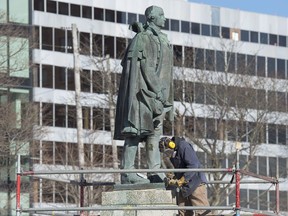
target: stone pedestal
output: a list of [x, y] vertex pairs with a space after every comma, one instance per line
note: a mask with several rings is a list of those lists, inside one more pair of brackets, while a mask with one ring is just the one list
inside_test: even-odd
[[[176, 206], [176, 199], [172, 195], [171, 191], [163, 189], [140, 189], [136, 190], [123, 190], [108, 192], [102, 192], [102, 206], [119, 206], [123, 207], [136, 206]], [[177, 216], [177, 210], [113, 210], [111, 211], [102, 211], [100, 215], [103, 216]]]

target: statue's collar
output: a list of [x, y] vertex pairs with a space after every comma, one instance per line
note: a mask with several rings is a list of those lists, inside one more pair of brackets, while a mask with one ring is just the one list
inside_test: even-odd
[[159, 36], [161, 33], [162, 35], [161, 29], [157, 26], [153, 25], [149, 24], [151, 25], [148, 25], [147, 29], [151, 31], [154, 35]]

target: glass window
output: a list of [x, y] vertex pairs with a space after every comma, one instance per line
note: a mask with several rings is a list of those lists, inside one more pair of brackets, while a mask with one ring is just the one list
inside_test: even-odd
[[237, 53], [237, 73], [240, 74], [246, 74], [246, 56], [245, 54], [241, 54]]
[[212, 30], [211, 28], [212, 32], [211, 30], [211, 36], [215, 37], [219, 37], [220, 35], [220, 27], [218, 26], [213, 25], [211, 26]]
[[70, 30], [71, 31], [67, 31], [67, 52], [69, 53], [73, 53], [73, 42], [72, 35], [72, 31]]
[[170, 20], [168, 19], [166, 19], [164, 28], [162, 29], [166, 30], [170, 30]]
[[279, 35], [279, 46], [287, 47], [286, 46], [287, 44], [287, 40], [286, 42], [287, 37], [285, 36]]
[[287, 100], [286, 96], [286, 93], [284, 92], [277, 92], [277, 111], [282, 112], [286, 112], [286, 98]]
[[117, 11], [116, 16], [117, 14], [117, 21], [116, 19], [117, 23], [121, 23], [126, 24], [126, 12]]
[[62, 67], [55, 66], [55, 89], [61, 89], [65, 90], [66, 89], [65, 82], [66, 84], [65, 77], [65, 69], [66, 68]]
[[187, 102], [191, 103], [194, 102], [194, 84], [193, 82], [185, 81], [184, 92], [185, 94], [184, 101]]
[[104, 48], [105, 55], [110, 55], [111, 58], [114, 58], [114, 46], [115, 48], [114, 41], [114, 37], [110, 36], [104, 36], [104, 38], [105, 50]]
[[80, 17], [80, 5], [72, 4], [70, 4], [71, 12], [70, 10], [71, 16]]
[[104, 18], [104, 12], [102, 8], [94, 8], [94, 19], [99, 20], [103, 20]]
[[206, 66], [206, 70], [216, 71], [215, 70], [216, 67], [215, 62], [216, 64], [215, 57], [215, 51], [213, 50], [209, 50], [207, 49], [205, 53], [206, 53], [206, 62], [205, 60]]
[[42, 49], [49, 50], [53, 50], [53, 45], [52, 41], [53, 29], [48, 27], [42, 27]]
[[9, 7], [7, 7], [9, 16], [9, 21], [13, 23], [14, 22], [28, 24], [29, 22], [29, 3], [30, 1], [9, 0]]
[[[43, 159], [42, 159], [45, 164], [53, 164], [53, 142], [43, 141], [42, 144], [42, 149]], [[48, 181], [46, 180], [47, 181], [43, 181], [43, 183]]]
[[181, 21], [181, 32], [188, 33], [190, 33], [190, 26], [189, 25], [190, 23], [186, 21]]
[[230, 39], [230, 28], [226, 27], [222, 27], [221, 30], [222, 39], [223, 38]]
[[54, 40], [55, 46], [54, 50], [56, 51], [65, 52], [65, 47], [66, 43], [65, 38], [65, 30], [61, 29], [55, 29], [55, 36]]
[[258, 32], [251, 31], [250, 34], [250, 41], [256, 43], [258, 43]]
[[80, 32], [80, 54], [86, 55], [90, 55], [90, 33]]
[[[55, 164], [61, 165], [66, 164], [66, 143], [60, 142], [55, 142]], [[61, 197], [58, 202], [63, 202], [63, 197]], [[62, 191], [64, 191], [63, 189]], [[59, 188], [59, 185], [58, 186]], [[63, 188], [64, 190], [64, 187]]]
[[42, 106], [42, 122], [43, 126], [53, 126], [53, 104], [49, 103], [43, 103]]
[[137, 21], [137, 14], [132, 13], [128, 13], [128, 24], [131, 24]]
[[82, 17], [85, 18], [91, 19], [92, 17], [92, 8], [91, 7], [82, 5]]
[[269, 34], [269, 44], [272, 45], [277, 45], [277, 35], [273, 34]]
[[118, 59], [122, 59], [124, 56], [125, 51], [126, 47], [126, 38], [124, 38], [116, 37], [116, 58]]
[[180, 27], [179, 24], [179, 20], [171, 19], [170, 21], [171, 27], [171, 31], [179, 31]]
[[260, 33], [260, 43], [263, 44], [268, 44], [268, 34], [266, 33]]
[[248, 75], [252, 75], [254, 76], [256, 75], [256, 71], [255, 71], [256, 69], [255, 56], [251, 55], [247, 55], [247, 73]]
[[245, 41], [249, 42], [249, 31], [243, 30], [241, 30], [241, 41]]
[[216, 67], [217, 65], [216, 69], [217, 71], [221, 71], [224, 72], [225, 70], [225, 52], [223, 51], [216, 51]]
[[113, 10], [105, 9], [105, 21], [114, 22], [115, 22], [115, 11]]
[[286, 126], [284, 125], [278, 125], [278, 144], [286, 145]]
[[92, 40], [93, 44], [92, 43], [93, 55], [95, 56], [102, 56], [103, 49], [102, 40], [102, 35], [94, 34], [93, 34], [93, 42]]
[[68, 105], [68, 128], [75, 128], [77, 127], [76, 114], [76, 108], [77, 107]]
[[181, 66], [182, 64], [182, 46], [173, 45], [174, 61], [173, 60], [174, 66]]
[[66, 107], [65, 105], [55, 104], [55, 126], [58, 127], [66, 127]]
[[227, 52], [227, 58], [228, 72], [233, 73], [235, 73], [236, 67], [236, 62], [235, 53]]
[[194, 62], [194, 56], [193, 56], [194, 54], [193, 47], [186, 47], [185, 45], [184, 50], [184, 66], [189, 68], [193, 68]]
[[277, 111], [277, 103], [276, 96], [277, 98], [276, 92], [272, 91], [268, 91], [268, 103], [267, 101], [268, 106], [268, 110], [271, 111]]
[[[90, 129], [90, 119], [91, 121], [90, 114], [90, 108], [88, 107], [83, 107], [82, 110], [83, 121], [82, 125], [83, 123], [83, 128], [86, 129]], [[89, 153], [88, 155], [90, 155]]]
[[195, 49], [195, 54], [194, 52], [195, 60], [195, 68], [198, 69], [204, 69], [204, 49], [196, 48]]
[[67, 3], [62, 2], [58, 2], [58, 13], [64, 15], [69, 15], [69, 4]]
[[93, 76], [92, 79], [93, 89], [93, 93], [103, 93], [105, 92], [104, 89], [103, 85], [104, 81], [104, 76], [102, 72], [98, 71], [93, 71], [92, 76]]
[[276, 144], [276, 125], [274, 124], [268, 124], [268, 143], [271, 144]]
[[267, 67], [268, 77], [275, 78], [276, 74], [275, 67], [275, 59], [273, 58], [268, 58], [267, 62], [268, 66]]
[[51, 65], [42, 65], [42, 87], [45, 88], [53, 88], [53, 66]]
[[90, 71], [88, 70], [82, 70], [81, 73], [81, 91], [84, 92], [90, 92], [90, 81], [91, 83]]
[[201, 34], [205, 36], [210, 36], [210, 25], [205, 24], [201, 24]]
[[75, 85], [74, 70], [72, 69], [68, 69], [67, 72], [67, 80], [68, 90], [74, 91], [75, 89]]
[[200, 24], [198, 23], [193, 23], [192, 21], [191, 26], [191, 30], [192, 34], [198, 34], [199, 36], [200, 32]]
[[146, 16], [145, 15], [139, 14], [139, 22], [144, 23], [146, 22]]
[[103, 109], [99, 108], [93, 108], [93, 129], [96, 130], [103, 130], [103, 124], [104, 116]]
[[44, 11], [44, 0], [34, 0], [34, 10], [43, 11]]
[[195, 83], [195, 90], [194, 88], [195, 96], [195, 103], [204, 104], [204, 100], [205, 90], [204, 84], [200, 83]]
[[265, 77], [265, 69], [266, 61], [265, 57], [261, 56], [257, 56], [257, 76]]
[[280, 79], [285, 79], [286, 75], [285, 74], [285, 60], [283, 59], [277, 59], [277, 78]]
[[47, 0], [47, 9], [46, 7], [47, 12], [53, 13], [57, 13], [57, 8], [56, 1], [53, 1]]
[[174, 100], [177, 101], [183, 101], [182, 96], [183, 92], [182, 94], [183, 90], [183, 82], [184, 81], [175, 79], [173, 80], [174, 88]]

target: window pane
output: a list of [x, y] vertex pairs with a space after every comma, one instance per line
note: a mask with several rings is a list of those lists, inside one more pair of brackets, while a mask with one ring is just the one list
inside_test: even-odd
[[256, 43], [258, 43], [258, 32], [251, 31], [250, 34], [250, 41]]
[[54, 40], [55, 46], [54, 50], [56, 51], [65, 52], [65, 30], [59, 29], [55, 29], [55, 38]]
[[55, 89], [66, 89], [65, 84], [65, 68], [63, 67], [59, 67], [55, 66]]
[[182, 98], [183, 84], [182, 80], [178, 80], [174, 79], [173, 81], [174, 85], [174, 100], [176, 101], [180, 101], [184, 100]]
[[110, 55], [111, 58], [114, 58], [114, 37], [110, 36], [104, 36], [104, 38], [105, 50], [104, 48], [105, 55]]
[[210, 25], [202, 24], [201, 25], [201, 30], [202, 30], [201, 34], [206, 36], [210, 36]]
[[102, 8], [94, 8], [94, 19], [99, 20], [103, 20], [104, 16], [104, 12]]
[[199, 48], [195, 48], [195, 68], [198, 69], [204, 69], [204, 50]]
[[216, 64], [215, 57], [215, 51], [213, 50], [205, 50], [206, 52], [206, 62], [205, 60], [206, 66], [206, 70], [216, 71], [215, 70], [215, 65], [216, 67], [215, 62]]
[[128, 13], [128, 24], [131, 24], [137, 21], [137, 14], [132, 13]]
[[80, 54], [86, 55], [90, 55], [90, 33], [80, 32]]
[[246, 74], [246, 56], [243, 54], [239, 54], [238, 52], [237, 57], [237, 73], [242, 74]]
[[278, 144], [286, 145], [286, 126], [284, 125], [278, 125]]
[[75, 128], [77, 127], [76, 114], [76, 107], [74, 106], [70, 106], [69, 104], [68, 109], [68, 127], [71, 128]]
[[115, 11], [113, 10], [105, 9], [105, 21], [114, 22], [115, 22]]
[[90, 71], [88, 70], [82, 70], [81, 73], [81, 91], [84, 92], [90, 92], [90, 82], [91, 84]]
[[170, 21], [171, 27], [171, 31], [179, 31], [179, 20], [171, 19]]
[[284, 92], [277, 92], [277, 111], [282, 112], [286, 112], [286, 93]]
[[74, 91], [75, 89], [75, 83], [74, 74], [74, 70], [72, 69], [68, 69], [67, 72], [67, 78], [68, 90], [70, 90]]
[[275, 68], [275, 59], [273, 58], [268, 58], [268, 63], [267, 61], [268, 67], [267, 66], [268, 73], [268, 77], [270, 77], [275, 78], [275, 74], [276, 76], [275, 71], [276, 73]]
[[280, 79], [285, 79], [286, 75], [285, 77], [285, 60], [283, 59], [277, 59], [277, 78]]
[[69, 11], [68, 7], [69, 7], [68, 3], [58, 2], [58, 13], [64, 15], [69, 15]]
[[174, 66], [181, 66], [182, 64], [182, 46], [180, 46], [174, 45], [173, 47], [174, 59], [173, 64], [174, 62]]
[[103, 49], [102, 40], [102, 35], [94, 34], [93, 34], [93, 42], [92, 40], [93, 44], [92, 43], [93, 55], [95, 56], [102, 56]]
[[42, 87], [45, 88], [53, 88], [53, 66], [51, 65], [42, 65]]
[[189, 22], [185, 21], [181, 21], [181, 32], [188, 33], [190, 32]]
[[184, 53], [185, 57], [184, 62], [184, 66], [189, 68], [193, 68], [194, 56], [193, 47], [186, 47], [185, 45], [184, 49]]
[[211, 28], [212, 26], [212, 30], [211, 35], [214, 37], [219, 37], [220, 35], [220, 28], [221, 27], [217, 26], [212, 25]]
[[224, 57], [225, 59], [225, 55], [224, 51], [216, 51], [216, 56], [217, 66], [216, 70], [219, 71], [223, 71], [224, 73], [225, 69], [225, 62]]
[[195, 91], [194, 89], [195, 95], [195, 103], [205, 104], [204, 103], [204, 94], [205, 96], [204, 91], [205, 91], [204, 86], [202, 83], [195, 83]]
[[84, 107], [82, 108], [83, 124], [83, 128], [86, 129], [90, 129], [90, 119], [91, 121], [90, 116], [90, 108], [88, 107]]
[[245, 30], [241, 30], [241, 41], [245, 41], [249, 42], [249, 32]]
[[166, 30], [170, 30], [170, 20], [168, 19], [166, 19], [164, 28], [162, 29]]
[[226, 27], [222, 27], [221, 29], [222, 37], [228, 39], [230, 38], [230, 28]]
[[55, 126], [58, 127], [66, 127], [66, 107], [65, 105], [55, 104]]
[[[57, 13], [56, 1], [53, 1], [47, 0], [47, 12], [53, 13]], [[35, 0], [34, 1], [35, 3]]]
[[269, 44], [272, 45], [277, 45], [277, 35], [273, 34], [269, 34]]
[[259, 56], [257, 58], [257, 76], [260, 76], [265, 77], [265, 69], [266, 61], [265, 57]]
[[227, 60], [228, 68], [228, 72], [233, 73], [235, 73], [236, 67], [235, 69], [236, 65], [236, 61], [235, 63], [236, 58], [235, 57], [235, 53], [227, 52]]
[[271, 144], [276, 144], [276, 125], [272, 124], [268, 124], [268, 143]]
[[264, 44], [268, 44], [268, 34], [266, 33], [260, 33], [260, 43]]
[[43, 115], [42, 120], [42, 124], [45, 126], [53, 126], [53, 104], [47, 103], [43, 103], [42, 106], [42, 113]]
[[104, 89], [103, 85], [104, 79], [103, 73], [102, 73], [99, 71], [93, 71], [92, 76], [93, 94], [94, 93], [104, 93]]
[[116, 37], [116, 58], [118, 59], [122, 59], [124, 56], [126, 45], [126, 39], [124, 38]]
[[53, 50], [52, 38], [52, 34], [53, 34], [52, 28], [46, 27], [42, 27], [42, 49], [51, 50]]
[[71, 9], [71, 16], [80, 17], [80, 5], [72, 4], [70, 5]]
[[281, 46], [286, 47], [287, 43], [286, 42], [286, 36], [283, 36], [279, 35], [279, 46]]
[[117, 23], [121, 23], [126, 24], [126, 12], [117, 11]]
[[192, 34], [200, 34], [200, 24], [198, 23], [193, 23], [192, 21], [191, 26], [191, 30]]
[[184, 101], [187, 102], [191, 103], [194, 102], [194, 83], [192, 82], [185, 81], [185, 89], [184, 87], [185, 96]]
[[256, 66], [255, 61], [255, 56], [249, 55], [247, 55], [247, 74], [249, 75], [251, 75], [255, 76], [256, 75], [255, 66]]
[[44, 0], [34, 0], [34, 10], [43, 11], [44, 11]]
[[82, 5], [82, 16], [83, 18], [87, 18], [91, 19], [92, 17], [92, 8], [91, 7]]

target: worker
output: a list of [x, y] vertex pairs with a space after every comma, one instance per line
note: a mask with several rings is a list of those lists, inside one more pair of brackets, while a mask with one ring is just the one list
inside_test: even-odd
[[[174, 185], [181, 189], [178, 195], [177, 204], [180, 206], [209, 206], [207, 194], [207, 189], [206, 185], [207, 181], [205, 174], [203, 172], [193, 171], [177, 173], [174, 173], [175, 176], [173, 178], [169, 177], [166, 180], [169, 186]], [[159, 144], [159, 148], [162, 153], [166, 149], [170, 149], [174, 150], [173, 154], [172, 154], [170, 159], [174, 167], [179, 169], [188, 168], [192, 169], [197, 168], [201, 168], [201, 164], [192, 145], [183, 138], [177, 137], [170, 138], [166, 137], [161, 137]], [[195, 210], [194, 213], [195, 216], [206, 215], [210, 215], [209, 210]], [[179, 216], [188, 216], [193, 215], [193, 211], [183, 210], [179, 210]]]

